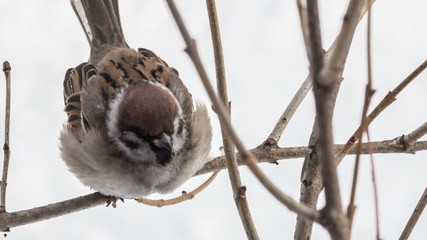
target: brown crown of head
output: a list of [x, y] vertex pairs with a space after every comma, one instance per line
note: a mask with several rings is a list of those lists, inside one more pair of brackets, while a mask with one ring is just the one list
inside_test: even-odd
[[125, 91], [122, 101], [119, 107], [119, 114], [118, 129], [122, 132], [131, 130], [135, 128], [142, 129], [147, 132], [151, 136], [156, 136], [164, 132], [169, 134], [172, 133], [174, 128], [173, 123], [178, 111], [178, 106], [173, 96], [164, 89], [152, 83], [145, 81], [140, 81], [134, 85], [130, 85]]

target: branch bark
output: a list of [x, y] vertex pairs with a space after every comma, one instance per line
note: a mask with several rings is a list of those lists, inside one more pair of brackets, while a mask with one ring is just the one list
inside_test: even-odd
[[[269, 147], [276, 146], [288, 124], [296, 111], [312, 87], [311, 74], [309, 74], [303, 82], [298, 90], [295, 94], [291, 101], [284, 111], [266, 140], [263, 142], [262, 146]], [[303, 34], [304, 40], [306, 47], [308, 44], [307, 35], [307, 31], [306, 26], [309, 26], [306, 22], [307, 15], [302, 12], [304, 7], [301, 0], [297, 0], [298, 8], [300, 12], [301, 26], [303, 30]], [[328, 50], [325, 55], [325, 61], [329, 61], [330, 57], [336, 50], [340, 38], [340, 34], [335, 40]], [[365, 3], [362, 8], [362, 10], [358, 19], [359, 23], [363, 17], [372, 4], [376, 1], [372, 0], [369, 5], [367, 1]]]
[[[427, 60], [426, 60], [404, 79], [393, 91], [389, 92], [375, 108], [366, 118], [367, 126], [385, 109], [393, 103], [396, 99], [397, 95], [417, 77], [421, 73], [427, 68]], [[341, 161], [348, 151], [353, 148], [354, 144], [358, 139], [357, 137], [362, 129], [360, 125], [359, 127], [348, 140], [343, 150], [337, 156], [337, 161]]]
[[[237, 209], [248, 239], [255, 240], [259, 239], [257, 231], [251, 214], [246, 193], [246, 188], [242, 183], [239, 170], [235, 152], [235, 146], [224, 130], [223, 123], [220, 123], [223, 142], [223, 146], [227, 164], [227, 168], [233, 193], [233, 197]], [[213, 46], [216, 70], [217, 87], [217, 91], [224, 107], [229, 112], [229, 121], [231, 114], [231, 110], [228, 98], [226, 78], [224, 60], [218, 18], [217, 16], [215, 0], [206, 0], [206, 1], [210, 23], [211, 34]]]
[[[320, 25], [317, 0], [307, 1], [307, 11], [310, 49], [308, 50], [310, 58], [310, 73], [312, 74], [313, 90], [315, 100], [316, 112], [316, 121], [318, 133], [318, 140], [317, 145], [319, 152], [319, 158], [321, 174], [325, 190], [326, 204], [321, 213], [320, 223], [327, 229], [333, 239], [340, 240], [344, 240], [349, 239], [349, 230], [347, 220], [344, 216], [341, 201], [341, 197], [336, 166], [333, 151], [332, 119], [334, 106], [334, 92], [338, 83], [335, 72], [331, 67], [343, 68], [341, 57], [339, 53], [332, 56], [333, 61], [331, 66], [324, 65], [324, 59], [321, 38]], [[356, 9], [357, 16], [360, 14]]]
[[214, 179], [215, 179], [219, 172], [220, 171], [215, 171], [207, 180], [195, 189], [192, 191], [188, 193], [186, 191], [182, 191], [182, 195], [178, 197], [170, 199], [159, 199], [154, 200], [152, 199], [144, 198], [134, 199], [138, 202], [146, 205], [160, 207], [178, 204], [184, 201], [192, 199], [198, 194], [211, 184]]
[[[323, 67], [316, 80], [313, 80], [313, 85], [316, 81], [322, 89], [317, 89], [324, 92], [323, 94], [328, 95], [326, 104], [330, 110], [330, 118], [332, 116], [337, 94], [339, 89], [343, 71], [356, 26], [365, 12], [363, 5], [363, 1], [352, 0], [349, 5], [339, 34], [334, 43], [334, 48], [327, 57]], [[301, 191], [300, 202], [314, 209], [317, 203], [318, 196], [323, 188], [323, 180], [320, 173], [322, 172], [319, 159], [319, 149], [322, 144], [320, 138], [323, 134], [324, 128], [320, 126], [319, 121], [324, 121], [319, 118], [319, 111], [315, 110], [317, 114], [309, 142], [309, 146], [314, 146], [312, 151], [306, 155], [301, 176]], [[294, 239], [309, 239], [311, 235], [312, 222], [306, 220], [298, 217], [295, 232]], [[329, 233], [334, 234], [333, 238], [346, 238], [349, 236], [340, 236], [339, 228], [346, 228], [344, 225], [339, 226], [335, 225]], [[335, 200], [329, 199], [331, 201], [338, 204], [338, 200], [336, 195], [338, 191], [335, 188], [329, 195], [332, 199], [335, 193]], [[322, 108], [323, 102], [317, 101], [316, 106]], [[334, 185], [334, 176], [332, 176], [329, 184]], [[336, 209], [333, 211], [324, 211], [336, 215]], [[335, 85], [333, 91], [329, 85]], [[312, 79], [315, 72], [311, 71]], [[327, 174], [324, 169], [323, 176]], [[314, 54], [312, 49], [310, 49], [311, 54]], [[340, 233], [346, 235], [345, 231]], [[325, 85], [327, 91], [325, 93]], [[330, 167], [331, 171], [333, 163]]]
[[3, 64], [3, 71], [5, 75], [6, 81], [6, 95], [5, 128], [5, 134], [4, 139], [5, 141], [3, 147], [4, 154], [4, 158], [2, 176], [0, 187], [0, 213], [6, 211], [6, 193], [8, 173], [10, 158], [9, 138], [10, 126], [10, 112], [11, 90], [11, 85], [10, 72], [11, 68], [9, 62], [5, 61]]
[[[347, 208], [347, 216], [349, 220], [349, 228], [351, 233], [354, 214], [356, 209], [355, 205], [355, 201], [357, 186], [359, 169], [360, 165], [360, 156], [362, 137], [365, 131], [369, 140], [369, 132], [366, 120], [366, 118], [371, 101], [372, 97], [375, 92], [372, 87], [372, 69], [371, 46], [371, 16], [372, 10], [370, 9], [368, 13], [367, 25], [367, 68], [368, 72], [367, 77], [368, 81], [365, 90], [365, 95], [360, 125], [362, 130], [357, 136], [359, 140], [356, 148], [357, 148], [356, 160], [355, 161], [351, 191], [350, 202]], [[378, 206], [376, 186], [376, 181], [373, 181], [374, 189], [375, 189], [374, 193], [376, 213], [378, 213]], [[379, 214], [376, 214], [376, 218], [377, 240], [379, 240]], [[372, 179], [375, 179], [374, 165], [372, 165]]]
[[427, 122], [425, 122], [425, 123], [415, 130], [409, 134], [405, 135], [400, 138], [400, 141], [402, 141], [402, 143], [408, 145], [408, 147], [410, 146], [420, 138], [426, 134], [427, 132]]
[[[277, 147], [269, 149], [259, 147], [249, 150], [257, 159], [259, 163], [264, 163], [279, 164], [278, 160], [285, 160], [305, 157], [306, 155], [313, 154], [314, 149], [310, 147], [302, 146], [298, 147], [287, 147], [281, 148]], [[408, 146], [400, 141], [400, 137], [390, 140], [379, 141], [368, 143], [362, 143], [361, 154], [370, 154], [369, 145], [371, 143], [372, 153], [377, 154], [384, 154], [401, 153], [414, 154], [419, 151], [423, 151], [427, 150], [427, 141], [419, 141], [410, 146]], [[200, 170], [196, 174], [196, 176], [224, 169], [226, 168], [225, 156], [218, 156], [208, 163]], [[344, 148], [345, 144], [334, 145], [334, 152], [336, 153], [340, 152]], [[240, 156], [237, 156], [238, 164], [241, 166], [246, 164]], [[347, 154], [352, 155], [356, 155], [356, 150], [354, 148]]]
[[300, 204], [284, 193], [277, 188], [259, 168], [256, 163], [258, 162], [253, 155], [248, 151], [246, 149], [242, 142], [237, 135], [230, 123], [228, 113], [218, 99], [215, 93], [199, 56], [194, 39], [191, 38], [183, 21], [173, 1], [174, 0], [166, 0], [173, 16], [175, 20], [187, 46], [186, 51], [193, 63], [206, 90], [216, 112], [225, 131], [235, 145], [241, 156], [246, 162], [247, 165], [252, 172], [262, 184], [274, 197], [291, 210], [303, 217], [313, 221], [318, 220], [319, 215], [317, 211], [309, 208], [304, 205]]
[[97, 206], [111, 201], [111, 197], [105, 196], [99, 193], [93, 193], [88, 195], [87, 195], [64, 201], [36, 208], [9, 213], [6, 212], [0, 213], [0, 231], [7, 232], [11, 228], [52, 218], [83, 210]]
[[[10, 213], [6, 212], [0, 213], [0, 231], [7, 231], [11, 228], [49, 219], [101, 205], [109, 202], [112, 199], [99, 193], [93, 193], [87, 195], [44, 206]], [[290, 147], [286, 148], [273, 148], [269, 150], [262, 148], [257, 148], [250, 150], [252, 154], [256, 156], [260, 163], [269, 163], [278, 164], [277, 160], [284, 159], [302, 158], [313, 150], [308, 147]], [[406, 153], [413, 154], [419, 151], [423, 151], [427, 150], [427, 141], [423, 141], [415, 142], [410, 148], [397, 139], [398, 138], [391, 140], [372, 142], [372, 152], [380, 154], [391, 153]], [[215, 158], [204, 166], [196, 175], [198, 175], [215, 172], [226, 168], [226, 163], [225, 156], [220, 156]], [[369, 154], [368, 143], [362, 143], [362, 154]], [[238, 165], [245, 165], [245, 161], [239, 156], [237, 156]], [[340, 145], [335, 145], [335, 152], [341, 151], [345, 144]], [[355, 154], [354, 149], [348, 154]]]
[[427, 204], [427, 186], [422, 195], [413, 212], [400, 237], [399, 240], [407, 240], [416, 224], [424, 209]]

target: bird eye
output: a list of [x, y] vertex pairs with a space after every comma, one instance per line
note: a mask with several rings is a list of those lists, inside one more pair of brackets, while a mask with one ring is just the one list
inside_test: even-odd
[[143, 138], [147, 136], [148, 135], [146, 131], [140, 128], [137, 128], [133, 130], [136, 135], [140, 138]]

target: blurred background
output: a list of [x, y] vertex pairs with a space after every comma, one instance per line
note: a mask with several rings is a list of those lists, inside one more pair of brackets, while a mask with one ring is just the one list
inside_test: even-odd
[[[66, 168], [59, 155], [58, 136], [66, 117], [63, 111], [62, 82], [66, 70], [87, 60], [89, 53], [88, 44], [78, 21], [68, 1], [33, 0], [0, 1], [0, 61], [8, 60], [12, 67], [11, 160], [8, 179], [7, 210], [14, 211], [31, 208], [87, 194], [92, 191], [81, 184]], [[266, 0], [261, 2], [240, 0], [230, 1], [218, 0], [217, 5], [221, 29], [234, 126], [248, 149], [255, 147], [265, 140], [279, 117], [308, 73], [308, 65], [295, 1]], [[246, 239], [245, 233], [234, 205], [227, 172], [223, 170], [213, 184], [192, 200], [173, 206], [159, 208], [142, 205], [130, 199], [115, 208], [101, 206], [65, 216], [12, 229], [6, 239], [207, 239]], [[405, 1], [379, 0], [374, 4], [373, 21], [373, 72], [375, 93], [371, 107], [375, 105], [411, 72], [427, 58], [427, 34], [425, 30], [427, 2], [420, 0]], [[151, 49], [179, 71], [181, 77], [196, 99], [210, 103], [191, 62], [183, 50], [184, 43], [164, 1], [130, 0], [120, 2], [122, 24], [129, 46]], [[415, 155], [403, 154], [374, 155], [379, 191], [381, 234], [382, 239], [398, 239], [427, 183], [427, 152], [419, 152]], [[366, 24], [363, 20], [357, 30], [349, 56], [334, 115], [335, 143], [344, 143], [359, 125], [366, 81]], [[372, 123], [370, 129], [372, 140], [388, 140], [410, 132], [427, 120], [427, 74], [423, 73], [399, 95], [397, 100]], [[246, 167], [240, 167], [254, 220], [261, 239], [293, 239], [296, 215], [275, 200], [258, 182]], [[196, 39], [201, 56], [213, 83], [215, 78], [214, 63], [205, 1], [176, 0], [192, 36]], [[371, 182], [369, 158], [362, 157], [353, 239], [375, 239], [373, 188]], [[314, 118], [313, 96], [310, 92], [289, 124], [280, 142], [280, 146], [307, 146]], [[261, 164], [262, 168], [283, 191], [298, 199], [300, 186], [299, 181], [302, 159], [280, 161], [280, 165]], [[326, 50], [338, 34], [348, 1], [332, 0], [319, 1], [323, 44]], [[340, 184], [344, 206], [348, 205], [354, 157], [349, 155], [339, 166]], [[217, 117], [211, 113], [214, 130], [212, 157], [220, 155], [221, 137]], [[427, 214], [423, 213], [410, 239], [427, 239]], [[183, 190], [192, 190], [209, 176], [205, 175], [190, 180], [170, 196], [149, 196], [153, 198], [176, 196]], [[329, 235], [322, 227], [315, 224], [312, 239], [329, 239]], [[4, 112], [4, 78], [2, 74], [0, 85], [0, 119]], [[324, 202], [322, 194], [318, 207], [322, 207]]]

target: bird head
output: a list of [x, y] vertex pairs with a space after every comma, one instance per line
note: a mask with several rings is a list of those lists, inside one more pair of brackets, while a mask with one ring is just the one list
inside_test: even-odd
[[159, 83], [143, 80], [136, 83], [131, 83], [124, 87], [121, 91], [116, 94], [115, 99], [111, 102], [110, 109], [107, 120], [107, 132], [109, 136], [121, 151], [130, 159], [136, 161], [155, 162], [159, 164], [164, 165], [170, 162], [175, 153], [179, 151], [183, 146], [186, 136], [184, 129], [184, 123], [182, 110], [178, 102], [170, 90]]

